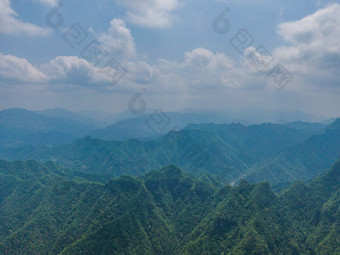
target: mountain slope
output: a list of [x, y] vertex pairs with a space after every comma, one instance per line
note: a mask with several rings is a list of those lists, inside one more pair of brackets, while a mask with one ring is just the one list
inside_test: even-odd
[[330, 124], [326, 129], [324, 133], [310, 137], [304, 142], [286, 150], [281, 153], [270, 162], [253, 170], [254, 171], [245, 178], [252, 182], [256, 182], [264, 180], [267, 180], [274, 184], [279, 183], [283, 180], [287, 182], [292, 182], [298, 180], [307, 180], [319, 174], [323, 171], [331, 167], [332, 163], [337, 159], [340, 154], [340, 119], [337, 119], [334, 123]]
[[340, 220], [339, 216], [340, 210], [339, 198], [340, 186], [340, 160], [328, 172], [313, 181], [307, 186], [301, 183], [296, 183], [279, 197], [271, 191], [268, 183], [263, 183], [251, 185], [243, 181], [229, 193], [226, 197], [196, 228], [191, 235], [192, 240], [184, 248], [184, 254], [337, 254], [340, 250], [338, 243], [340, 236]]
[[233, 123], [231, 124], [224, 124], [220, 125], [212, 124], [188, 125], [184, 130], [208, 130], [213, 132], [225, 142], [237, 150], [237, 154], [251, 162], [260, 162], [274, 156], [283, 150], [302, 142], [309, 137], [309, 133], [298, 129], [288, 128], [284, 125], [267, 123], [256, 125], [245, 126], [238, 123]]
[[237, 180], [248, 173], [252, 168], [265, 162], [281, 151], [304, 141], [309, 136], [300, 130], [290, 129], [283, 125], [264, 124], [246, 127], [240, 124], [220, 125], [210, 124], [208, 125], [190, 125], [182, 130], [171, 131], [166, 135], [153, 141], [145, 142], [137, 140], [115, 141], [104, 141], [87, 137], [69, 145], [57, 146], [50, 148], [27, 148], [26, 150], [9, 152], [4, 150], [2, 152], [3, 158], [15, 159], [19, 158], [23, 159], [52, 160], [70, 167], [76, 167], [79, 171], [100, 174], [109, 174], [113, 176], [119, 176], [123, 174], [136, 175], [171, 164], [174, 164], [191, 173], [200, 174], [205, 171], [218, 176], [221, 181], [232, 182]]
[[[317, 134], [322, 132], [326, 127], [326, 125], [321, 123], [313, 123], [298, 121], [294, 121], [296, 122], [291, 122], [284, 124], [288, 127], [294, 129], [302, 130], [306, 132], [308, 132], [312, 134]], [[333, 120], [330, 124], [334, 122], [336, 120]]]
[[94, 130], [88, 134], [92, 137], [97, 138], [104, 140], [117, 140], [121, 141], [131, 139], [150, 140], [166, 134], [172, 130], [176, 128], [182, 128], [190, 123], [201, 123], [207, 121], [206, 116], [201, 116], [197, 114], [187, 113], [165, 112], [156, 113], [152, 114], [146, 114], [132, 118], [120, 121], [103, 129]]
[[69, 143], [78, 138], [85, 136], [88, 132], [94, 128], [94, 127], [72, 119], [47, 116], [34, 112], [23, 109], [9, 109], [0, 112], [0, 146], [9, 147], [18, 147], [24, 145], [52, 145], [65, 143]]
[[94, 130], [96, 126], [97, 125], [95, 121], [92, 119], [82, 114], [73, 112], [63, 108], [55, 108], [53, 109], [47, 109], [40, 111], [36, 111], [37, 114], [45, 116], [50, 117], [61, 119], [70, 120], [80, 123], [81, 123], [87, 126], [91, 126]]
[[110, 181], [104, 185], [87, 182], [79, 183], [67, 180], [57, 171], [33, 161], [12, 163], [3, 161], [0, 168], [0, 181], [10, 187], [6, 192], [0, 191], [0, 254], [173, 254], [337, 254], [339, 250], [338, 241], [340, 237], [339, 228], [340, 161], [324, 174], [307, 184], [296, 183], [280, 195], [274, 193], [267, 182], [252, 185], [243, 180], [236, 187], [226, 186], [220, 189], [209, 182], [203, 182], [183, 172], [173, 165], [135, 178], [126, 176]]

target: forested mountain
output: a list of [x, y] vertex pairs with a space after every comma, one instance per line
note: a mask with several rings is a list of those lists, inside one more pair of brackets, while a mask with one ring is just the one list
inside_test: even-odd
[[64, 111], [64, 117], [57, 115], [57, 112], [51, 112], [46, 111], [41, 113], [34, 112], [23, 109], [9, 109], [0, 112], [0, 146], [7, 147], [19, 147], [25, 145], [52, 145], [70, 143], [77, 139], [85, 136], [89, 131], [95, 129], [94, 125], [87, 123], [83, 120], [77, 119], [74, 115], [71, 119], [71, 113], [66, 114]]
[[[118, 140], [120, 141], [129, 139], [150, 140], [166, 134], [171, 131], [181, 129], [188, 125], [192, 127], [201, 125], [189, 125], [192, 124], [215, 123], [221, 123], [230, 122], [231, 117], [226, 114], [225, 116], [211, 113], [203, 113], [199, 114], [191, 113], [163, 112], [154, 111], [156, 112], [148, 114], [143, 114], [139, 116], [122, 120], [105, 128], [95, 130], [90, 132], [89, 135], [94, 138], [98, 138], [104, 140]], [[303, 131], [304, 133], [312, 135], [322, 131], [325, 127], [325, 125], [318, 123], [313, 123], [297, 121], [295, 122], [290, 122], [283, 125], [289, 128]]]
[[272, 183], [278, 183], [284, 180], [289, 182], [297, 180], [306, 180], [318, 174], [323, 170], [328, 169], [340, 154], [340, 119], [338, 119], [330, 125], [328, 125], [324, 133], [312, 136], [302, 143], [294, 146], [281, 153], [270, 162], [256, 169], [245, 178], [251, 182], [256, 182], [264, 180], [268, 180]]
[[245, 126], [238, 123], [233, 123], [231, 124], [224, 124], [220, 125], [214, 124], [188, 125], [184, 130], [191, 130], [191, 132], [208, 131], [230, 146], [235, 149], [237, 155], [241, 156], [247, 162], [261, 162], [271, 157], [284, 150], [302, 142], [309, 137], [310, 133], [303, 130], [288, 128], [284, 125], [267, 123], [258, 125]]
[[[24, 145], [50, 145], [70, 143], [87, 135], [104, 140], [117, 140], [121, 141], [131, 139], [148, 140], [157, 138], [164, 135], [173, 130], [179, 130], [189, 124], [212, 123], [222, 123], [230, 121], [228, 115], [208, 113], [197, 114], [193, 113], [165, 112], [154, 111], [153, 113], [144, 114], [137, 116], [129, 112], [124, 114], [125, 118], [117, 122], [117, 118], [113, 115], [102, 117], [106, 120], [95, 120], [83, 113], [76, 113], [62, 108], [48, 109], [41, 111], [29, 111], [25, 109], [15, 108], [0, 111], [0, 146], [12, 147], [16, 147]], [[297, 122], [292, 122], [284, 125], [290, 128], [303, 131], [306, 134], [314, 134], [320, 132], [326, 126], [319, 123]], [[111, 124], [103, 129], [103, 122]]]
[[236, 187], [226, 186], [220, 188], [210, 182], [200, 180], [171, 165], [159, 170], [152, 171], [137, 178], [125, 176], [112, 180], [105, 184], [84, 181], [80, 182], [68, 178], [72, 171], [56, 166], [50, 162], [44, 165], [31, 161], [24, 162], [20, 161], [12, 162], [0, 161], [0, 254], [167, 254], [339, 254], [340, 222], [340, 160], [331, 169], [308, 184], [298, 182], [279, 195], [273, 192], [267, 182], [252, 185], [243, 180]]
[[[123, 120], [102, 129], [95, 130], [89, 133], [90, 137], [97, 138], [104, 140], [118, 140], [120, 141], [130, 139], [148, 140], [159, 137], [166, 134], [175, 128], [179, 129], [184, 127], [188, 124], [193, 123], [203, 123], [209, 121], [209, 117], [202, 115], [190, 113], [162, 112], [157, 112], [150, 114], [144, 114], [136, 117]], [[160, 124], [154, 124], [158, 122], [160, 122]], [[158, 125], [161, 127], [156, 127]]]
[[76, 122], [81, 123], [85, 125], [90, 126], [94, 128], [98, 127], [96, 121], [89, 117], [88, 117], [84, 114], [73, 112], [63, 108], [55, 108], [53, 109], [47, 109], [40, 111], [35, 111], [35, 113], [45, 116], [62, 119], [68, 120], [72, 120]]
[[1, 158], [13, 160], [22, 159], [51, 160], [70, 167], [75, 167], [78, 171], [95, 174], [105, 174], [112, 177], [127, 174], [135, 176], [154, 169], [158, 169], [169, 164], [174, 164], [189, 172], [197, 175], [208, 172], [224, 182], [234, 183], [244, 178], [253, 183], [265, 180], [269, 180], [272, 184], [290, 183], [296, 180], [305, 180], [309, 179], [330, 167], [340, 153], [340, 129], [338, 120], [325, 128], [321, 134], [313, 135], [308, 131], [289, 128], [285, 125], [271, 124], [266, 124], [246, 126], [239, 124], [192, 124], [181, 130], [175, 130], [160, 138], [150, 141], [129, 140], [123, 141], [104, 141], [88, 137], [78, 140], [72, 144], [49, 147], [25, 147], [17, 149], [1, 149]]
[[223, 201], [219, 203], [195, 229], [191, 234], [191, 241], [184, 248], [185, 254], [316, 254], [338, 254], [340, 250], [339, 244], [340, 232], [340, 160], [331, 169], [322, 176], [314, 180], [308, 185], [298, 182], [294, 184], [279, 196], [272, 192], [267, 182], [251, 185], [244, 181], [230, 191]]
[[[310, 132], [311, 134], [315, 134], [320, 133], [325, 129], [326, 125], [321, 123], [314, 123], [298, 121], [294, 121], [296, 122], [290, 122], [285, 124], [287, 127], [295, 129], [303, 130], [306, 132]], [[327, 124], [329, 124], [333, 123], [335, 120], [335, 119], [331, 121]]]
[[[51, 110], [40, 114], [19, 109], [13, 109], [0, 112], [0, 125], [5, 131], [0, 133], [0, 158], [12, 160], [21, 159], [33, 159], [41, 161], [51, 160], [69, 167], [76, 168], [78, 172], [115, 177], [125, 174], [136, 176], [154, 169], [158, 169], [169, 164], [174, 164], [197, 176], [205, 172], [209, 173], [226, 183], [234, 183], [243, 178], [252, 183], [268, 180], [273, 184], [289, 183], [299, 180], [307, 180], [317, 175], [323, 170], [328, 169], [340, 154], [340, 119], [327, 126], [320, 124], [299, 122], [284, 124], [266, 124], [246, 126], [238, 123], [226, 124], [189, 124], [183, 129], [176, 128], [165, 135], [150, 141], [142, 141], [134, 139], [119, 141], [105, 141], [88, 137], [82, 138], [70, 144], [44, 147], [35, 145], [66, 143], [72, 141], [78, 135], [86, 134], [90, 127], [82, 123], [86, 121], [76, 114], [59, 109]], [[127, 132], [131, 132], [131, 123], [141, 122], [149, 131], [156, 134], [148, 120], [150, 118], [154, 120], [155, 116], [147, 115], [139, 118], [128, 120], [117, 125], [128, 126]], [[169, 115], [173, 121], [167, 127], [180, 123], [184, 125], [187, 114]], [[140, 127], [129, 135], [136, 134], [143, 128]], [[192, 119], [199, 118], [195, 115], [191, 115]]]
[[123, 174], [136, 175], [171, 164], [175, 164], [187, 171], [197, 174], [206, 171], [219, 176], [226, 182], [232, 182], [246, 175], [253, 167], [263, 164], [282, 151], [302, 142], [309, 137], [304, 131], [288, 128], [284, 125], [267, 124], [250, 126], [249, 127], [239, 124], [220, 125], [212, 124], [205, 125], [190, 125], [183, 130], [172, 131], [158, 139], [146, 142], [137, 140], [115, 141], [104, 141], [88, 137], [81, 139], [70, 145], [64, 145], [46, 148], [27, 148], [26, 150], [2, 151], [3, 158], [12, 159], [23, 159], [52, 160], [67, 166], [75, 167], [80, 171], [98, 174], [110, 174], [115, 177]]

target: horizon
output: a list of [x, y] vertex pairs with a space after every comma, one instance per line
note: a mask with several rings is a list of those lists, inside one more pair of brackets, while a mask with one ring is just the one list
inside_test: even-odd
[[[271, 114], [261, 114], [256, 117], [248, 118], [241, 114], [237, 115], [230, 112], [214, 111], [204, 110], [185, 109], [177, 111], [160, 111], [165, 114], [179, 114], [183, 115], [188, 114], [194, 115], [201, 118], [201, 124], [228, 124], [239, 123], [246, 126], [253, 125], [268, 124], [266, 123], [277, 124], [284, 124], [296, 122], [317, 123], [327, 125], [335, 121], [340, 118], [340, 116], [329, 117], [321, 116], [315, 116], [299, 112], [300, 113], [285, 112], [278, 114], [271, 112]], [[136, 114], [129, 110], [117, 113], [104, 112], [99, 110], [95, 111], [79, 111], [79, 112], [60, 107], [35, 110], [24, 108], [9, 108], [0, 110], [0, 113], [4, 111], [22, 110], [42, 114], [48, 112], [62, 111], [62, 113], [79, 115], [79, 117], [83, 117], [95, 122], [99, 120], [106, 124], [99, 124], [99, 126], [105, 127], [129, 120], [141, 118], [152, 115], [158, 112], [161, 109], [150, 109], [142, 113]], [[210, 120], [208, 116], [213, 114], [215, 120]], [[67, 116], [60, 116], [57, 118], [64, 118]], [[188, 124], [196, 124], [189, 121]], [[209, 120], [205, 121], [204, 118]]]

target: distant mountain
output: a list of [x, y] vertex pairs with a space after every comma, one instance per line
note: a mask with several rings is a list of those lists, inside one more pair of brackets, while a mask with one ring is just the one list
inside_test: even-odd
[[[308, 132], [312, 133], [310, 134], [315, 134], [320, 133], [324, 130], [326, 126], [325, 124], [317, 123], [303, 122], [299, 121], [295, 121], [295, 122], [286, 123], [285, 125], [290, 128], [302, 130]], [[330, 124], [335, 121], [335, 120], [330, 123]]]
[[329, 117], [311, 114], [306, 112], [292, 111], [279, 111], [276, 109], [269, 109], [259, 111], [255, 108], [249, 108], [249, 107], [243, 110], [229, 109], [223, 111], [219, 110], [214, 110], [202, 109], [202, 110], [190, 108], [177, 111], [180, 112], [188, 112], [195, 113], [200, 115], [209, 116], [212, 122], [217, 123], [225, 123], [238, 122], [245, 125], [251, 125], [264, 123], [268, 122], [282, 124], [298, 121], [307, 122], [324, 122], [325, 125], [329, 124], [336, 119], [330, 120], [329, 121]]
[[118, 122], [103, 129], [96, 130], [89, 133], [90, 137], [97, 138], [104, 140], [117, 140], [121, 141], [130, 139], [134, 139], [147, 140], [154, 139], [161, 136], [166, 134], [171, 131], [180, 129], [190, 123], [203, 123], [209, 120], [205, 117], [197, 114], [187, 113], [163, 112], [158, 112], [156, 113], [148, 114], [144, 114], [136, 117], [123, 120]]
[[280, 195], [273, 192], [268, 183], [250, 184], [245, 181], [234, 187], [228, 186], [218, 187], [209, 182], [201, 181], [172, 165], [148, 173], [137, 178], [125, 176], [109, 181], [104, 185], [92, 182], [67, 180], [61, 170], [52, 164], [41, 165], [34, 161], [20, 162], [12, 162], [0, 161], [0, 254], [127, 254], [233, 254], [339, 254], [340, 222], [340, 160], [335, 164], [332, 169], [307, 185], [300, 182], [294, 184]]
[[282, 152], [271, 161], [255, 169], [245, 177], [248, 181], [255, 182], [267, 180], [274, 184], [279, 183], [283, 180], [287, 182], [292, 182], [298, 180], [307, 180], [319, 174], [324, 170], [330, 168], [333, 162], [337, 159], [340, 154], [340, 119], [338, 119], [334, 122], [327, 126], [324, 133], [312, 136], [302, 143], [294, 146]]
[[[40, 144], [31, 140], [36, 136], [30, 135], [25, 141], [27, 146], [0, 148], [0, 157], [4, 159], [34, 159], [44, 161], [51, 160], [66, 166], [76, 168], [78, 172], [99, 175], [105, 174], [112, 177], [127, 174], [135, 176], [171, 164], [177, 165], [186, 171], [199, 175], [206, 172], [218, 180], [234, 184], [243, 178], [253, 183], [268, 180], [278, 189], [297, 180], [309, 180], [330, 167], [340, 154], [340, 119], [325, 127], [314, 123], [306, 123], [298, 122], [287, 124], [266, 124], [246, 126], [237, 123], [227, 124], [190, 124], [181, 130], [177, 126], [184, 125], [188, 117], [184, 114], [167, 115], [173, 117], [168, 125], [161, 125], [165, 130], [175, 124], [176, 129], [171, 131], [165, 135], [149, 141], [142, 141], [134, 139], [121, 141], [105, 141], [88, 137], [78, 140], [72, 144], [48, 147], [38, 147], [31, 144]], [[145, 115], [138, 118], [127, 120], [115, 125], [116, 131], [120, 128], [127, 134], [124, 126], [132, 127], [132, 123], [140, 123], [145, 125], [150, 132], [154, 132], [164, 120], [151, 115]], [[27, 126], [35, 130], [47, 126], [52, 129], [51, 123], [57, 123], [60, 128], [60, 122], [54, 122], [50, 119], [35, 126], [41, 118], [52, 118], [25, 111], [19, 110], [23, 115], [34, 114], [34, 118], [30, 117]], [[61, 134], [62, 138], [54, 140], [55, 144], [73, 139], [75, 135], [82, 135], [80, 126], [76, 126], [66, 140], [65, 134]], [[39, 131], [43, 134], [32, 133], [38, 137], [40, 143], [56, 138], [45, 131]], [[14, 126], [18, 126], [24, 118], [19, 113], [20, 117]], [[1, 132], [0, 141], [6, 141], [6, 137], [2, 138], [6, 132]], [[193, 120], [199, 121], [200, 116], [191, 115]], [[144, 133], [140, 126], [134, 134]], [[71, 127], [69, 120], [61, 122]], [[25, 128], [24, 134], [30, 134]], [[13, 120], [6, 123], [12, 124]], [[64, 126], [61, 130], [67, 130]], [[53, 118], [54, 121], [61, 119]]]
[[[9, 109], [0, 112], [0, 146], [11, 147], [16, 147], [29, 144], [32, 145], [51, 145], [69, 143], [80, 137], [84, 137], [90, 130], [94, 129], [94, 125], [85, 124], [75, 118], [70, 118], [69, 114], [60, 114], [60, 109], [57, 115], [57, 111], [49, 112], [43, 112], [42, 114], [22, 109]], [[63, 117], [60, 115], [68, 115], [67, 117]]]
[[[254, 125], [255, 121], [243, 121], [237, 118], [237, 115], [226, 113], [210, 112], [204, 111], [200, 113], [180, 112], [160, 112], [154, 111], [154, 113], [145, 114], [135, 117], [125, 118], [107, 127], [90, 132], [89, 135], [94, 138], [98, 138], [104, 140], [118, 140], [120, 141], [130, 139], [150, 140], [166, 134], [171, 131], [183, 128], [189, 124], [198, 124], [211, 123], [220, 124], [237, 122], [247, 126]], [[311, 134], [315, 134], [322, 131], [322, 130], [326, 125], [315, 123], [297, 121], [295, 122], [291, 122], [284, 124], [288, 127], [294, 129], [302, 130]], [[121, 116], [131, 116], [132, 114], [125, 113]]]
[[97, 127], [97, 123], [91, 118], [85, 116], [79, 113], [74, 112], [67, 110], [63, 108], [56, 108], [52, 109], [46, 109], [41, 111], [37, 111], [35, 112], [41, 115], [50, 117], [57, 118], [61, 119], [70, 120], [92, 127], [92, 129], [95, 129]]
[[87, 118], [95, 121], [97, 128], [95, 129], [101, 129], [118, 122], [126, 119], [135, 117], [135, 115], [129, 111], [125, 111], [120, 113], [112, 113], [104, 111], [96, 110], [98, 111], [94, 110], [93, 111], [89, 110], [86, 111], [82, 110], [84, 111], [79, 111], [78, 114]]
[[188, 125], [184, 130], [204, 130], [212, 132], [222, 139], [226, 143], [236, 150], [236, 154], [251, 164], [255, 163], [260, 163], [269, 158], [286, 149], [303, 141], [309, 137], [310, 132], [303, 129], [297, 129], [287, 128], [287, 125], [266, 123], [258, 125], [245, 126], [238, 123], [234, 123], [230, 124], [224, 124], [220, 125], [212, 124]]
[[70, 145], [64, 145], [47, 148], [28, 148], [20, 150], [1, 150], [2, 158], [7, 159], [23, 159], [52, 160], [70, 167], [76, 167], [78, 171], [95, 174], [108, 174], [112, 176], [127, 174], [135, 176], [154, 169], [158, 169], [169, 164], [176, 164], [186, 171], [197, 174], [208, 172], [214, 175], [218, 175], [218, 179], [228, 182], [237, 181], [256, 167], [265, 163], [281, 152], [306, 140], [309, 136], [302, 131], [288, 128], [284, 125], [266, 124], [249, 126], [249, 127], [239, 124], [219, 125], [213, 124], [188, 125], [184, 130], [172, 131], [164, 136], [154, 140], [146, 142], [137, 140], [115, 141], [105, 141], [88, 137], [81, 139]]

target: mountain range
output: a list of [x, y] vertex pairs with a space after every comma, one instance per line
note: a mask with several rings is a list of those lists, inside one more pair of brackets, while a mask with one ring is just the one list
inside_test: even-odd
[[100, 124], [83, 114], [57, 109], [34, 112], [23, 109], [11, 109], [0, 112], [0, 254], [150, 254], [231, 254], [339, 254], [340, 222], [340, 118], [326, 123], [293, 122], [277, 124], [214, 123], [214, 119], [200, 114], [159, 112], [145, 114], [122, 120], [103, 128]]
[[[32, 111], [18, 108], [6, 109], [0, 112], [0, 146], [5, 147], [16, 147], [24, 145], [53, 145], [70, 143], [77, 139], [82, 138], [87, 135], [104, 140], [117, 140], [121, 141], [131, 139], [148, 140], [155, 139], [164, 135], [173, 130], [184, 128], [187, 124], [220, 123], [228, 123], [235, 122], [236, 118], [227, 113], [201, 112], [197, 113], [191, 112], [164, 112], [160, 110], [154, 111], [147, 111], [147, 113], [137, 115], [128, 111], [120, 114], [116, 114], [81, 112], [77, 113], [61, 108]], [[312, 132], [316, 132], [324, 128], [324, 125], [320, 123], [296, 122], [292, 122], [285, 125], [294, 129], [308, 129]], [[245, 125], [250, 125], [252, 122], [239, 121]]]
[[69, 112], [63, 111], [62, 114], [56, 114], [57, 112], [46, 111], [42, 112], [34, 112], [23, 109], [9, 109], [0, 112], [0, 146], [7, 147], [18, 147], [24, 145], [52, 145], [70, 143], [76, 139], [85, 136], [89, 131], [95, 129], [94, 125], [78, 118], [70, 116]]
[[273, 192], [268, 182], [250, 184], [243, 180], [233, 187], [228, 185], [216, 185], [201, 178], [195, 178], [173, 165], [141, 175], [136, 178], [129, 176], [122, 176], [102, 184], [84, 179], [74, 178], [71, 171], [48, 162], [43, 165], [31, 160], [10, 162], [0, 160], [0, 254], [7, 254], [147, 254], [331, 254], [339, 254], [340, 224], [340, 161], [336, 162], [332, 168], [313, 180], [308, 185], [298, 181], [279, 194]]
[[158, 169], [170, 164], [175, 164], [190, 173], [197, 175], [207, 172], [227, 183], [235, 183], [244, 178], [252, 183], [267, 180], [274, 185], [282, 183], [289, 183], [299, 180], [305, 181], [319, 174], [330, 167], [340, 154], [340, 128], [339, 119], [327, 126], [317, 125], [310, 123], [299, 124], [299, 128], [294, 129], [282, 124], [266, 124], [246, 126], [241, 124], [194, 124], [188, 125], [183, 129], [174, 130], [165, 135], [150, 141], [142, 141], [134, 139], [119, 141], [106, 141], [89, 137], [78, 140], [71, 144], [43, 147], [27, 147], [12, 149], [4, 149], [0, 151], [3, 159], [33, 159], [41, 161], [51, 160], [60, 164], [77, 169], [80, 172], [110, 176], [115, 177], [126, 174], [136, 176], [154, 169]]

